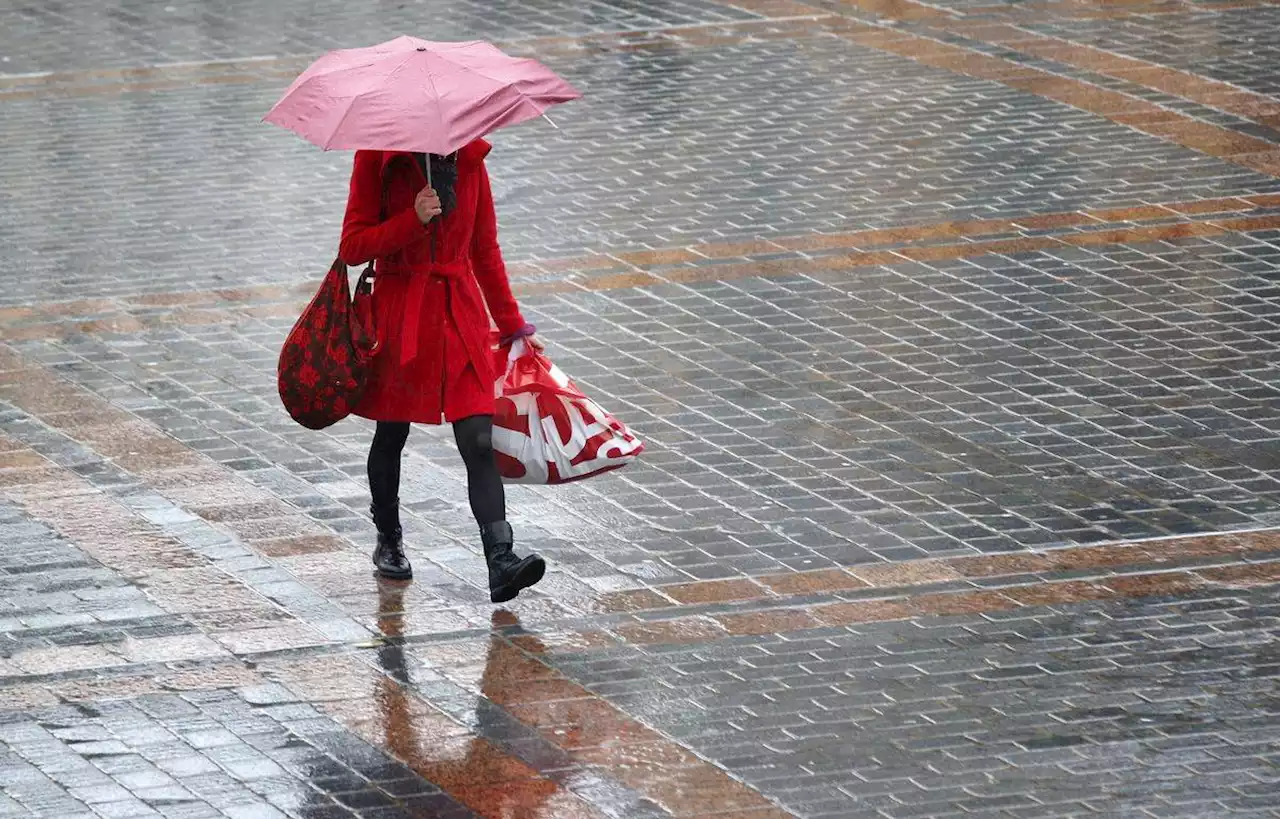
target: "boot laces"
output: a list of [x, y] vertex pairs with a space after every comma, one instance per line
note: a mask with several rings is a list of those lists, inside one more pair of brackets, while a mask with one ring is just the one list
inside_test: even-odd
[[388, 562], [398, 567], [403, 567], [407, 562], [407, 557], [404, 549], [402, 537], [397, 536], [382, 535], [380, 544], [383, 555]]
[[492, 568], [504, 570], [519, 563], [520, 559], [514, 552], [511, 543], [490, 544], [485, 550], [487, 561]]

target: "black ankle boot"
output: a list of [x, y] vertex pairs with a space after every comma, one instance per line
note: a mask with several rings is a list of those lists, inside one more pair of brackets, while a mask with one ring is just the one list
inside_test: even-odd
[[402, 531], [398, 519], [398, 505], [387, 508], [372, 506], [371, 510], [378, 533], [377, 546], [373, 554], [373, 561], [379, 574], [384, 578], [400, 580], [412, 579], [412, 567], [404, 551]]
[[516, 597], [522, 589], [535, 585], [543, 578], [546, 568], [545, 560], [535, 554], [520, 559], [513, 551], [513, 534], [511, 526], [504, 520], [480, 527], [486, 561], [488, 565], [491, 602], [500, 604]]

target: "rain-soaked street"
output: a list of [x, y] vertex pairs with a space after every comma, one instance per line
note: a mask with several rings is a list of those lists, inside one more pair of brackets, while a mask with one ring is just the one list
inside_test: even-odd
[[[1276, 816], [1280, 797], [1280, 254], [1280, 3], [1275, 0], [203, 0], [0, 0], [0, 817], [231, 819], [862, 819]], [[379, 582], [371, 569], [366, 420], [308, 432], [281, 409], [274, 371], [282, 340], [335, 255], [352, 155], [321, 151], [260, 119], [296, 75], [327, 49], [371, 44], [405, 33], [436, 40], [484, 39], [547, 64], [585, 93], [552, 117], [496, 133], [488, 162], [513, 288], [556, 362], [648, 445], [637, 465], [574, 485], [509, 489], [518, 545], [548, 558], [547, 579], [506, 606], [492, 606], [460, 461], [447, 427], [417, 427], [404, 460], [403, 513], [414, 582]]]

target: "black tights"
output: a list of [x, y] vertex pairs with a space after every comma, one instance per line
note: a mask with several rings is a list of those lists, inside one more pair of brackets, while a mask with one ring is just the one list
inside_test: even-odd
[[[469, 499], [472, 511], [478, 524], [482, 526], [506, 519], [504, 487], [496, 463], [492, 446], [492, 415], [478, 415], [465, 418], [453, 424], [456, 443], [467, 470]], [[376, 521], [381, 530], [398, 527], [398, 501], [402, 453], [410, 431], [410, 423], [378, 422], [368, 458], [368, 474]]]

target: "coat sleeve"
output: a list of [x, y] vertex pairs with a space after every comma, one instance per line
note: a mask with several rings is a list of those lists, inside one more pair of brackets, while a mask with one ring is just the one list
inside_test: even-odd
[[475, 225], [472, 239], [471, 254], [473, 271], [481, 288], [490, 311], [501, 335], [508, 336], [519, 332], [526, 324], [512, 292], [497, 238], [498, 229], [490, 181], [483, 160], [479, 166], [479, 186]]
[[395, 254], [413, 242], [427, 236], [428, 231], [418, 218], [413, 206], [392, 215], [384, 221], [381, 217], [383, 188], [381, 153], [374, 151], [358, 151], [355, 156], [348, 201], [339, 248], [339, 256], [347, 265], [357, 265]]

